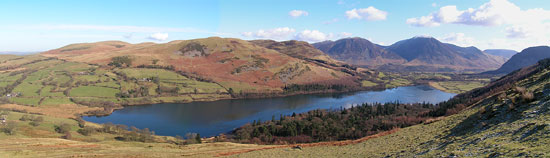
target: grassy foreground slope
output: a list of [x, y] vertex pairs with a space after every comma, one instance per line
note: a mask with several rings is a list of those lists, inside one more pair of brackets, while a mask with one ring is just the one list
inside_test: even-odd
[[[270, 147], [264, 145], [240, 144], [225, 142], [198, 144], [182, 145], [175, 144], [170, 141], [177, 140], [173, 137], [155, 136], [154, 135], [151, 142], [125, 141], [116, 140], [121, 134], [101, 132], [95, 132], [85, 135], [78, 131], [83, 129], [76, 120], [51, 116], [25, 113], [0, 111], [0, 115], [6, 115], [7, 123], [0, 123], [0, 157], [106, 157], [180, 157], [184, 156], [201, 157], [212, 157], [222, 152], [226, 152], [256, 149], [264, 147]], [[87, 128], [100, 128], [103, 126], [88, 122], [83, 125]], [[60, 133], [58, 127], [67, 126], [65, 133]]]
[[[238, 155], [235, 157], [388, 157], [445, 157], [449, 156], [470, 157], [550, 157], [550, 98], [550, 60], [543, 60], [536, 65], [517, 71], [494, 82], [483, 88], [478, 89], [468, 92], [473, 95], [480, 92], [492, 94], [469, 106], [460, 113], [443, 118], [438, 121], [404, 128], [393, 134], [371, 139], [358, 144], [343, 146], [325, 146], [306, 148], [302, 150], [283, 148], [250, 152]], [[499, 91], [498, 87], [509, 87]]]

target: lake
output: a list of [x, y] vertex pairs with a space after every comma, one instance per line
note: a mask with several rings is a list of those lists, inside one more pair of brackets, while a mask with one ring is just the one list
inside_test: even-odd
[[208, 102], [170, 103], [134, 106], [125, 107], [124, 109], [114, 111], [111, 115], [99, 117], [92, 116], [88, 117], [83, 117], [84, 120], [97, 123], [106, 123], [108, 122], [141, 128], [148, 128], [154, 131], [158, 135], [176, 136], [177, 135], [183, 136], [187, 133], [200, 133], [201, 136], [206, 137], [214, 136], [222, 133], [226, 133], [245, 124], [259, 119], [264, 121], [269, 120], [274, 116], [278, 119], [281, 114], [290, 116], [293, 112], [298, 113], [305, 112], [316, 109], [337, 109], [367, 102], [371, 103], [378, 102], [380, 103], [398, 101], [404, 103], [410, 103], [425, 102], [436, 103], [448, 100], [456, 94], [443, 92], [428, 86], [416, 86], [401, 87], [379, 91], [365, 91], [349, 93], [331, 94], [317, 94], [301, 95], [273, 98], [221, 100]]

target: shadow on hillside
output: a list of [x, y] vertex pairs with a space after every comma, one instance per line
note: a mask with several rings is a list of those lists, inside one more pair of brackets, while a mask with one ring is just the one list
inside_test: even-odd
[[528, 105], [530, 104], [522, 103], [517, 105], [513, 108], [509, 108], [508, 105], [513, 103], [498, 104], [496, 97], [484, 102], [479, 105], [483, 105], [480, 110], [476, 113], [471, 115], [467, 118], [451, 129], [451, 133], [447, 137], [468, 135], [481, 132], [501, 123], [505, 122], [510, 123], [522, 119], [522, 113], [535, 105]]

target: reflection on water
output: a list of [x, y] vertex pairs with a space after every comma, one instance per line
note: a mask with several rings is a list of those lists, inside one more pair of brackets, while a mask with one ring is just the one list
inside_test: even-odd
[[380, 91], [367, 91], [351, 93], [302, 95], [272, 98], [254, 99], [246, 99], [224, 100], [208, 102], [196, 102], [181, 104], [158, 104], [126, 107], [125, 109], [115, 111], [112, 115], [101, 117], [84, 117], [85, 120], [98, 123], [104, 123], [109, 122], [142, 128], [148, 128], [154, 131], [159, 135], [182, 136], [190, 132], [199, 133], [203, 136], [213, 136], [222, 133], [228, 132], [235, 128], [258, 119], [264, 120], [271, 120], [273, 115], [278, 119], [281, 114], [286, 115], [290, 115], [294, 112], [299, 113], [317, 109], [337, 109], [367, 102], [378, 102], [382, 103], [386, 102], [399, 101], [404, 103], [427, 102], [435, 103], [447, 100], [455, 94], [440, 91], [427, 86], [412, 86], [410, 87], [402, 87]]

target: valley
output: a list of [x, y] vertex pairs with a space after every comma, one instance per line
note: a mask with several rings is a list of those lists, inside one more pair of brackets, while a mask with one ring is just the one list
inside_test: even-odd
[[111, 1], [7, 0], [0, 3], [0, 158], [158, 158], [197, 157], [280, 158], [385, 157], [455, 158], [462, 157], [550, 157], [550, 1], [532, 0], [457, 0], [417, 1], [389, 0], [366, 1], [350, 0], [309, 0], [243, 1], [199, 0], [191, 1], [157, 0]]
[[[469, 105], [474, 102], [458, 103], [454, 101], [481, 90], [502, 80], [501, 75], [467, 72], [387, 71], [365, 67], [356, 67], [334, 59], [306, 43], [295, 41], [246, 41], [235, 39], [208, 38], [195, 40], [170, 42], [164, 45], [150, 44], [132, 44], [109, 41], [95, 43], [75, 44], [39, 54], [21, 56], [3, 55], [0, 62], [2, 95], [0, 108], [7, 121], [1, 127], [0, 139], [25, 143], [27, 147], [17, 146], [23, 144], [5, 144], [2, 153], [6, 156], [24, 157], [28, 155], [59, 156], [122, 156], [141, 155], [146, 158], [160, 153], [166, 157], [183, 156], [248, 155], [278, 153], [283, 150], [292, 155], [287, 148], [296, 146], [287, 144], [306, 143], [305, 152], [329, 149], [340, 142], [351, 148], [349, 154], [365, 154], [355, 150], [354, 146], [389, 138], [404, 132], [408, 135], [415, 135], [408, 130], [422, 128], [451, 118], [468, 115]], [[363, 132], [338, 131], [338, 138], [322, 132], [307, 133], [307, 129], [315, 131], [317, 127], [307, 127], [310, 122], [300, 122], [309, 117], [324, 120], [335, 116], [345, 118], [340, 121], [350, 121], [347, 115], [340, 112], [362, 107], [387, 108], [385, 104], [399, 100], [395, 107], [396, 111], [368, 113], [370, 119], [359, 121], [368, 123], [365, 127], [352, 123], [344, 127], [324, 125], [327, 129], [356, 129]], [[303, 131], [288, 135], [284, 126], [274, 125], [275, 120], [288, 120], [279, 124], [302, 124]], [[232, 66], [231, 70], [221, 70], [222, 74], [214, 73], [218, 68], [193, 64], [202, 62], [221, 67]], [[232, 51], [221, 51], [218, 44], [224, 42], [243, 45], [228, 46]], [[532, 74], [546, 73], [542, 68], [531, 68]], [[280, 132], [261, 133], [253, 132], [260, 129], [276, 130]], [[63, 154], [53, 155], [47, 151], [65, 149]], [[157, 54], [151, 59], [152, 52], [171, 52], [175, 53]], [[223, 55], [231, 60], [217, 61]], [[379, 154], [386, 154], [394, 152], [389, 149]], [[386, 103], [381, 106], [365, 104]], [[384, 120], [382, 124], [372, 120]], [[111, 153], [118, 150], [125, 153]], [[253, 80], [249, 76], [260, 77]], [[145, 153], [142, 149], [152, 149]], [[414, 104], [423, 102], [432, 104]], [[363, 115], [359, 113], [351, 118]], [[455, 94], [460, 94], [448, 101]]]
[[[231, 74], [204, 74], [213, 70], [195, 71], [196, 65], [171, 65], [171, 62], [209, 62], [211, 56], [223, 55], [224, 52], [217, 52], [218, 47], [203, 51], [213, 53], [189, 56], [175, 54], [150, 58], [140, 57], [140, 53], [127, 53], [126, 50], [119, 50], [127, 46], [130, 50], [151, 49], [142, 53], [146, 55], [160, 46], [151, 47], [151, 44], [139, 44], [135, 46], [120, 42], [99, 42], [93, 44], [75, 44], [36, 55], [16, 56], [15, 55], [3, 55], [0, 61], [2, 96], [0, 108], [6, 116], [7, 122], [2, 128], [1, 139], [40, 145], [30, 151], [21, 152], [15, 144], [2, 144], [10, 148], [7, 156], [44, 155], [44, 156], [55, 156], [47, 152], [60, 146], [68, 152], [59, 155], [108, 155], [112, 150], [126, 150], [128, 155], [145, 154], [145, 155], [163, 152], [166, 155], [181, 154], [184, 148], [190, 155], [201, 154], [220, 154], [222, 150], [231, 148], [236, 150], [260, 149], [270, 145], [244, 145], [203, 138], [206, 144], [195, 145], [189, 141], [195, 139], [186, 135], [196, 132], [209, 137], [228, 132], [256, 119], [270, 120], [275, 115], [289, 115], [316, 109], [336, 109], [366, 102], [389, 102], [397, 100], [408, 102], [405, 98], [397, 96], [388, 99], [386, 92], [357, 92], [367, 90], [400, 90], [403, 86], [428, 85], [431, 83], [460, 82], [470, 83], [481, 77], [470, 77], [456, 73], [385, 72], [348, 65], [331, 58], [306, 43], [296, 42], [252, 41], [249, 47], [288, 59], [285, 62], [296, 61], [278, 66], [265, 66], [273, 63], [282, 63], [270, 57], [248, 56], [258, 67], [251, 69], [237, 56], [247, 50], [239, 50], [231, 60], [220, 62], [216, 61], [217, 64], [230, 64], [235, 66]], [[284, 110], [266, 111], [261, 115], [256, 110], [250, 111], [250, 116], [242, 116], [243, 109], [234, 114], [239, 118], [223, 130], [202, 129], [195, 131], [193, 126], [167, 125], [185, 127], [174, 133], [167, 133], [162, 130], [170, 127], [155, 127], [142, 120], [145, 125], [119, 122], [125, 119], [113, 115], [114, 121], [100, 121], [92, 118], [144, 107], [144, 104], [158, 104], [157, 106], [168, 107], [161, 103], [196, 104], [202, 108], [204, 103], [217, 104], [225, 101], [236, 105], [226, 105], [228, 108], [247, 104], [237, 99], [249, 100], [248, 98], [282, 97], [309, 98], [324, 95], [319, 93], [334, 93], [312, 101], [291, 99], [297, 105]], [[253, 73], [255, 77], [258, 70], [266, 73], [275, 70], [267, 76], [273, 76], [258, 82], [258, 80], [243, 80], [245, 73]], [[432, 98], [411, 97], [410, 103], [428, 101], [441, 102], [452, 95], [443, 92], [447, 97]], [[140, 152], [140, 148], [159, 148], [158, 151], [147, 154]], [[272, 109], [272, 107], [255, 107], [258, 101], [248, 103], [258, 110]], [[113, 129], [109, 124], [94, 124], [98, 123], [117, 122], [128, 125], [115, 125]], [[198, 41], [207, 43], [209, 40], [232, 40], [232, 39], [207, 38]], [[466, 90], [481, 86], [487, 82], [480, 82], [473, 86], [466, 86]], [[309, 77], [315, 73], [321, 76], [306, 80], [294, 78]], [[387, 96], [378, 98], [383, 100], [364, 100], [364, 97]], [[289, 106], [290, 100], [280, 102], [277, 106]], [[288, 52], [312, 52], [304, 55], [288, 54]], [[186, 147], [205, 146], [204, 149], [190, 150]], [[205, 114], [221, 108], [205, 109]], [[101, 54], [103, 51], [110, 52], [117, 49], [118, 53]], [[331, 73], [327, 80], [321, 74]], [[184, 109], [185, 112], [197, 111], [197, 109]], [[187, 121], [192, 120], [193, 115], [177, 115], [190, 117]], [[150, 111], [139, 115], [153, 115]], [[150, 129], [159, 129], [158, 135]], [[39, 143], [49, 138], [49, 143]], [[40, 146], [47, 146], [47, 149], [40, 149]], [[89, 116], [85, 121], [80, 117]], [[164, 152], [169, 148], [174, 152]], [[177, 135], [188, 138], [186, 141]], [[191, 52], [201, 52], [200, 50], [191, 50]], [[177, 145], [183, 142], [188, 145]], [[97, 152], [88, 153], [91, 149]], [[100, 117], [106, 119], [113, 116]], [[192, 47], [188, 44], [184, 48]], [[208, 126], [208, 122], [201, 123]], [[451, 91], [444, 88], [440, 90]]]

